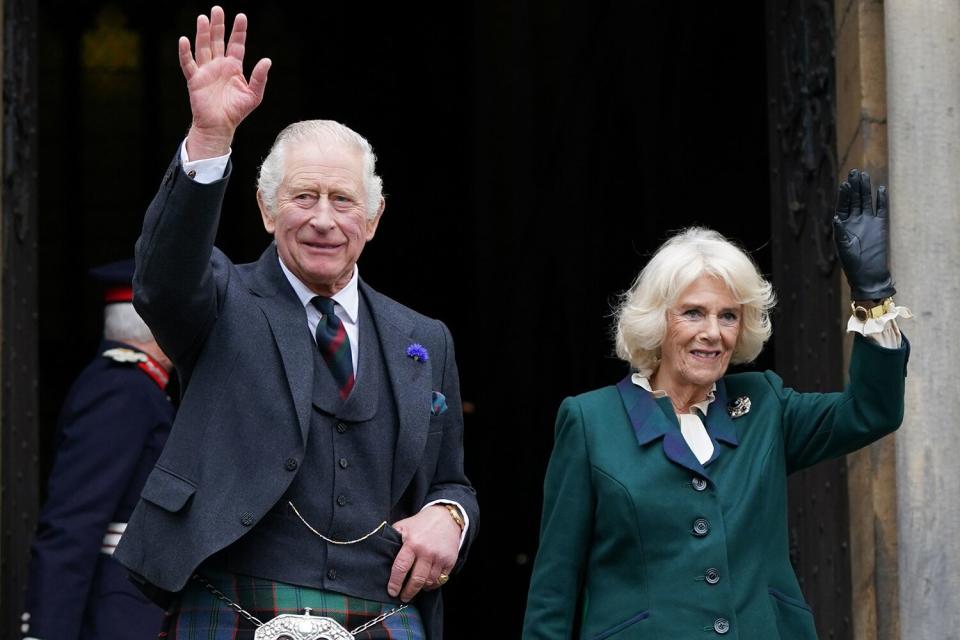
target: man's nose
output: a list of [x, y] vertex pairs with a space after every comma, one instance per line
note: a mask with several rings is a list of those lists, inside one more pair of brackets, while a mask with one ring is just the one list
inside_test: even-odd
[[317, 201], [316, 205], [314, 206], [310, 220], [311, 225], [318, 229], [324, 230], [332, 228], [334, 224], [333, 209], [332, 204], [327, 196], [322, 195]]

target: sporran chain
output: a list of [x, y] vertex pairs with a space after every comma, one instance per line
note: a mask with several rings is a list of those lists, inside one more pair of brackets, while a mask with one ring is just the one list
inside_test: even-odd
[[203, 577], [198, 574], [194, 574], [193, 579], [199, 582], [219, 600], [223, 602], [243, 617], [254, 624], [258, 627], [262, 626], [263, 622], [248, 612], [239, 605], [230, 599], [220, 591], [211, 583]]
[[[332, 619], [318, 616], [310, 616], [311, 608], [305, 608], [305, 615], [281, 615], [264, 623], [237, 603], [233, 601], [220, 591], [211, 583], [201, 575], [195, 573], [192, 578], [199, 582], [216, 598], [235, 611], [244, 618], [254, 624], [258, 629], [283, 619], [300, 619], [301, 621], [322, 623], [329, 621], [327, 630], [336, 634], [338, 630], [344, 628]], [[352, 636], [356, 636], [382, 622], [391, 616], [406, 609], [409, 605], [405, 603], [381, 614], [351, 631], [345, 632]], [[282, 634], [276, 638], [292, 638], [290, 635]], [[327, 637], [322, 635], [318, 638]], [[261, 637], [258, 632], [257, 637]]]

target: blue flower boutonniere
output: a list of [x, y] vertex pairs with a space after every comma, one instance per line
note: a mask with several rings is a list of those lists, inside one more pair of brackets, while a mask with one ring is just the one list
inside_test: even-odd
[[407, 356], [418, 362], [426, 362], [429, 358], [427, 349], [419, 343], [413, 343], [407, 347], [406, 352]]

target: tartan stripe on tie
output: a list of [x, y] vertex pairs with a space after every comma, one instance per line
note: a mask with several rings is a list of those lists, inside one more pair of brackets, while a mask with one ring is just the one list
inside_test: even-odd
[[346, 399], [349, 395], [354, 385], [355, 381], [350, 343], [344, 326], [340, 319], [334, 312], [334, 300], [320, 296], [316, 296], [310, 301], [318, 310], [322, 316], [316, 328], [316, 340], [322, 356], [338, 385], [341, 398]]
[[[202, 574], [214, 587], [263, 622], [282, 614], [303, 614], [305, 606], [312, 608], [311, 615], [331, 617], [349, 631], [392, 609], [396, 605], [352, 597], [332, 592], [280, 583], [269, 580], [204, 569]], [[177, 605], [169, 612], [159, 638], [163, 640], [253, 640], [256, 625], [242, 617], [225, 603], [217, 599], [201, 583], [191, 580], [181, 594]], [[416, 607], [411, 606], [356, 636], [360, 640], [425, 640], [422, 621]]]

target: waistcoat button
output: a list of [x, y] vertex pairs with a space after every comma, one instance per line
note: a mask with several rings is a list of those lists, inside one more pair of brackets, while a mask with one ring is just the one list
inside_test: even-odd
[[349, 465], [348, 460], [343, 457], [339, 459], [339, 465], [342, 469], [346, 469]]
[[339, 495], [336, 501], [338, 505], [342, 507], [346, 505], [348, 501], [346, 497], [343, 495]]
[[331, 580], [336, 580], [337, 576], [337, 573], [335, 569], [329, 569], [327, 573], [327, 578]]

